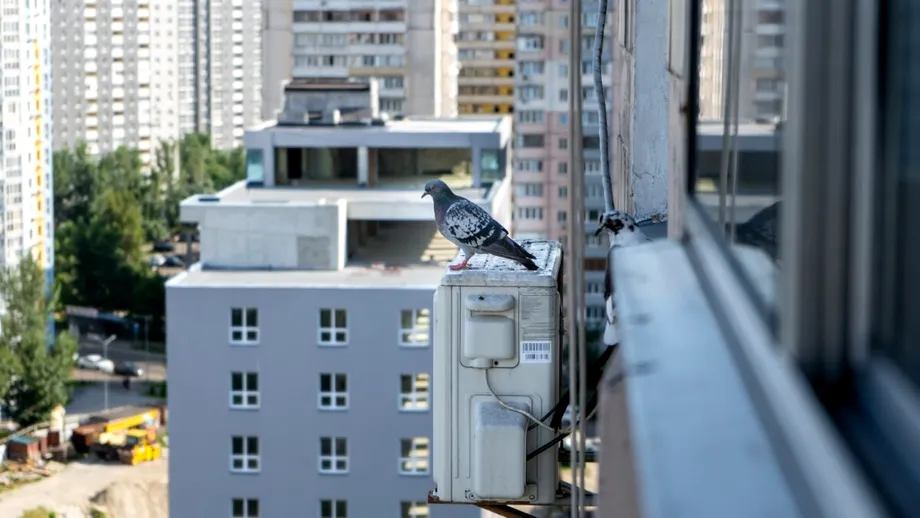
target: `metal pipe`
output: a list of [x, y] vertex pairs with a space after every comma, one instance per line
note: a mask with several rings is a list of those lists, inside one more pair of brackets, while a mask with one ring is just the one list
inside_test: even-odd
[[603, 82], [603, 62], [604, 36], [608, 7], [608, 0], [600, 0], [598, 10], [598, 21], [595, 29], [593, 65], [593, 80], [596, 99], [598, 104], [599, 130], [599, 140], [601, 159], [602, 183], [606, 211], [611, 211], [615, 209], [613, 197], [611, 174], [608, 116], [606, 100], [606, 93]]
[[730, 100], [732, 106], [730, 150], [731, 158], [730, 168], [731, 184], [731, 196], [729, 202], [729, 230], [730, 242], [734, 242], [736, 227], [736, 215], [738, 180], [739, 175], [738, 166], [738, 145], [740, 90], [741, 71], [738, 65], [739, 58], [742, 54], [743, 44], [742, 34], [743, 30], [743, 20], [742, 16], [744, 0], [734, 0], [736, 4], [733, 14], [735, 29], [731, 43], [734, 56], [734, 67], [732, 71], [733, 96]]
[[[729, 186], [728, 181], [728, 175], [730, 164], [730, 124], [733, 104], [731, 100], [734, 94], [734, 83], [731, 78], [735, 66], [734, 62], [735, 58], [733, 41], [736, 4], [736, 0], [728, 0], [725, 5], [728, 10], [726, 28], [723, 34], [723, 64], [722, 71], [723, 93], [722, 105], [723, 109], [722, 115], [723, 127], [721, 159], [719, 181], [719, 222], [720, 230], [724, 232], [727, 219], [726, 212], [726, 203]], [[697, 164], [689, 164], [694, 168]]]

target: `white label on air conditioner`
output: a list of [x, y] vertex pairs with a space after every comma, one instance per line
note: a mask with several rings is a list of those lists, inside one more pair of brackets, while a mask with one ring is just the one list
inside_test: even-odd
[[520, 353], [521, 363], [551, 363], [552, 353], [552, 341], [520, 341]]

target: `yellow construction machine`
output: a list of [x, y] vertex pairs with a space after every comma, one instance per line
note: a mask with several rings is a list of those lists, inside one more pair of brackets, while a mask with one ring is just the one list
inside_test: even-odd
[[120, 462], [132, 465], [161, 458], [162, 447], [158, 440], [158, 423], [160, 416], [159, 408], [127, 408], [109, 415], [91, 418], [90, 422], [74, 430], [71, 439], [77, 451], [83, 453], [93, 453], [101, 459]]

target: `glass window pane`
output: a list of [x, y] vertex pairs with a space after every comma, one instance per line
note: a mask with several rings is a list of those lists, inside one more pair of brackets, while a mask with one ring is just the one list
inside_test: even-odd
[[328, 328], [332, 326], [331, 317], [331, 311], [327, 309], [321, 309], [320, 312], [320, 327], [324, 328]]
[[341, 500], [336, 501], [336, 518], [347, 518], [347, 501]]
[[246, 340], [252, 342], [254, 342], [258, 340], [258, 332], [254, 330], [248, 330], [246, 333]]
[[347, 456], [347, 439], [339, 437], [341, 438], [336, 438], [336, 456]]
[[243, 378], [242, 373], [235, 372], [231, 374], [231, 389], [234, 391], [239, 391], [243, 390]]
[[332, 342], [331, 341], [332, 333], [325, 331], [320, 333], [320, 341], [326, 343]]
[[259, 455], [259, 444], [258, 437], [247, 437], [247, 453], [251, 455]]
[[231, 334], [231, 339], [236, 342], [238, 342], [242, 341], [243, 337], [243, 333], [240, 331], [233, 331]]
[[246, 374], [246, 386], [247, 390], [251, 391], [255, 391], [259, 390], [258, 381], [258, 373], [251, 372]]
[[320, 392], [330, 392], [332, 389], [331, 374], [320, 374]]
[[332, 518], [332, 502], [328, 500], [323, 500], [320, 505], [321, 509], [321, 518]]
[[249, 499], [247, 502], [247, 514], [248, 514], [247, 518], [259, 518], [259, 499]]
[[342, 309], [336, 309], [336, 327], [343, 328], [347, 327], [347, 314], [346, 310]]
[[401, 325], [402, 329], [410, 329], [413, 325], [413, 312], [410, 310], [403, 310], [401, 313]]
[[347, 376], [344, 374], [336, 374], [336, 392], [347, 392]]
[[232, 439], [232, 453], [236, 455], [243, 454], [243, 438], [239, 436], [233, 436]]
[[400, 375], [400, 387], [401, 393], [411, 393], [413, 384], [411, 375]]
[[238, 406], [242, 405], [243, 401], [243, 397], [241, 395], [237, 394], [232, 396], [232, 404], [236, 406]]
[[232, 499], [232, 516], [235, 518], [244, 517], [244, 503], [243, 499]]
[[242, 309], [238, 308], [231, 308], [231, 326], [238, 327], [243, 325], [243, 314]]
[[321, 446], [321, 455], [328, 456], [332, 454], [332, 450], [331, 439], [326, 437], [320, 438]]
[[[731, 10], [727, 5], [702, 16], [699, 67], [696, 163], [691, 164], [693, 196], [722, 236], [741, 268], [748, 272], [751, 279], [777, 279], [778, 259], [779, 203], [782, 198], [781, 187], [782, 130], [786, 117], [786, 43], [783, 37], [764, 37], [754, 43], [754, 49], [740, 43], [748, 23], [741, 10]], [[671, 44], [668, 58], [670, 70], [683, 70], [684, 21], [688, 3], [671, 1], [671, 18]], [[771, 312], [774, 304], [772, 280], [765, 283], [753, 281], [754, 289]], [[766, 31], [772, 34], [788, 30], [783, 16], [778, 16], [780, 22], [763, 25], [755, 21], [755, 32]], [[774, 59], [741, 66], [751, 51]], [[768, 10], [783, 13], [785, 6], [777, 1]], [[640, 221], [654, 214], [635, 214]], [[738, 67], [729, 57], [737, 53]], [[607, 247], [606, 241], [594, 246]]]
[[250, 327], [258, 327], [258, 310], [255, 308], [247, 308], [246, 313], [246, 325]]
[[345, 332], [338, 332], [334, 335], [336, 336], [335, 341], [338, 343], [343, 343], [347, 341], [346, 336], [347, 336]]

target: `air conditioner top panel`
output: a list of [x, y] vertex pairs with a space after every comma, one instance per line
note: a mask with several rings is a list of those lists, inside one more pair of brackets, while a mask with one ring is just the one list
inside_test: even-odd
[[477, 254], [471, 260], [467, 269], [456, 271], [448, 271], [441, 281], [442, 286], [518, 286], [549, 287], [556, 286], [562, 262], [562, 250], [560, 242], [544, 240], [522, 240], [518, 242], [535, 257], [534, 261], [540, 269], [529, 271], [517, 263], [506, 259], [484, 254]]

